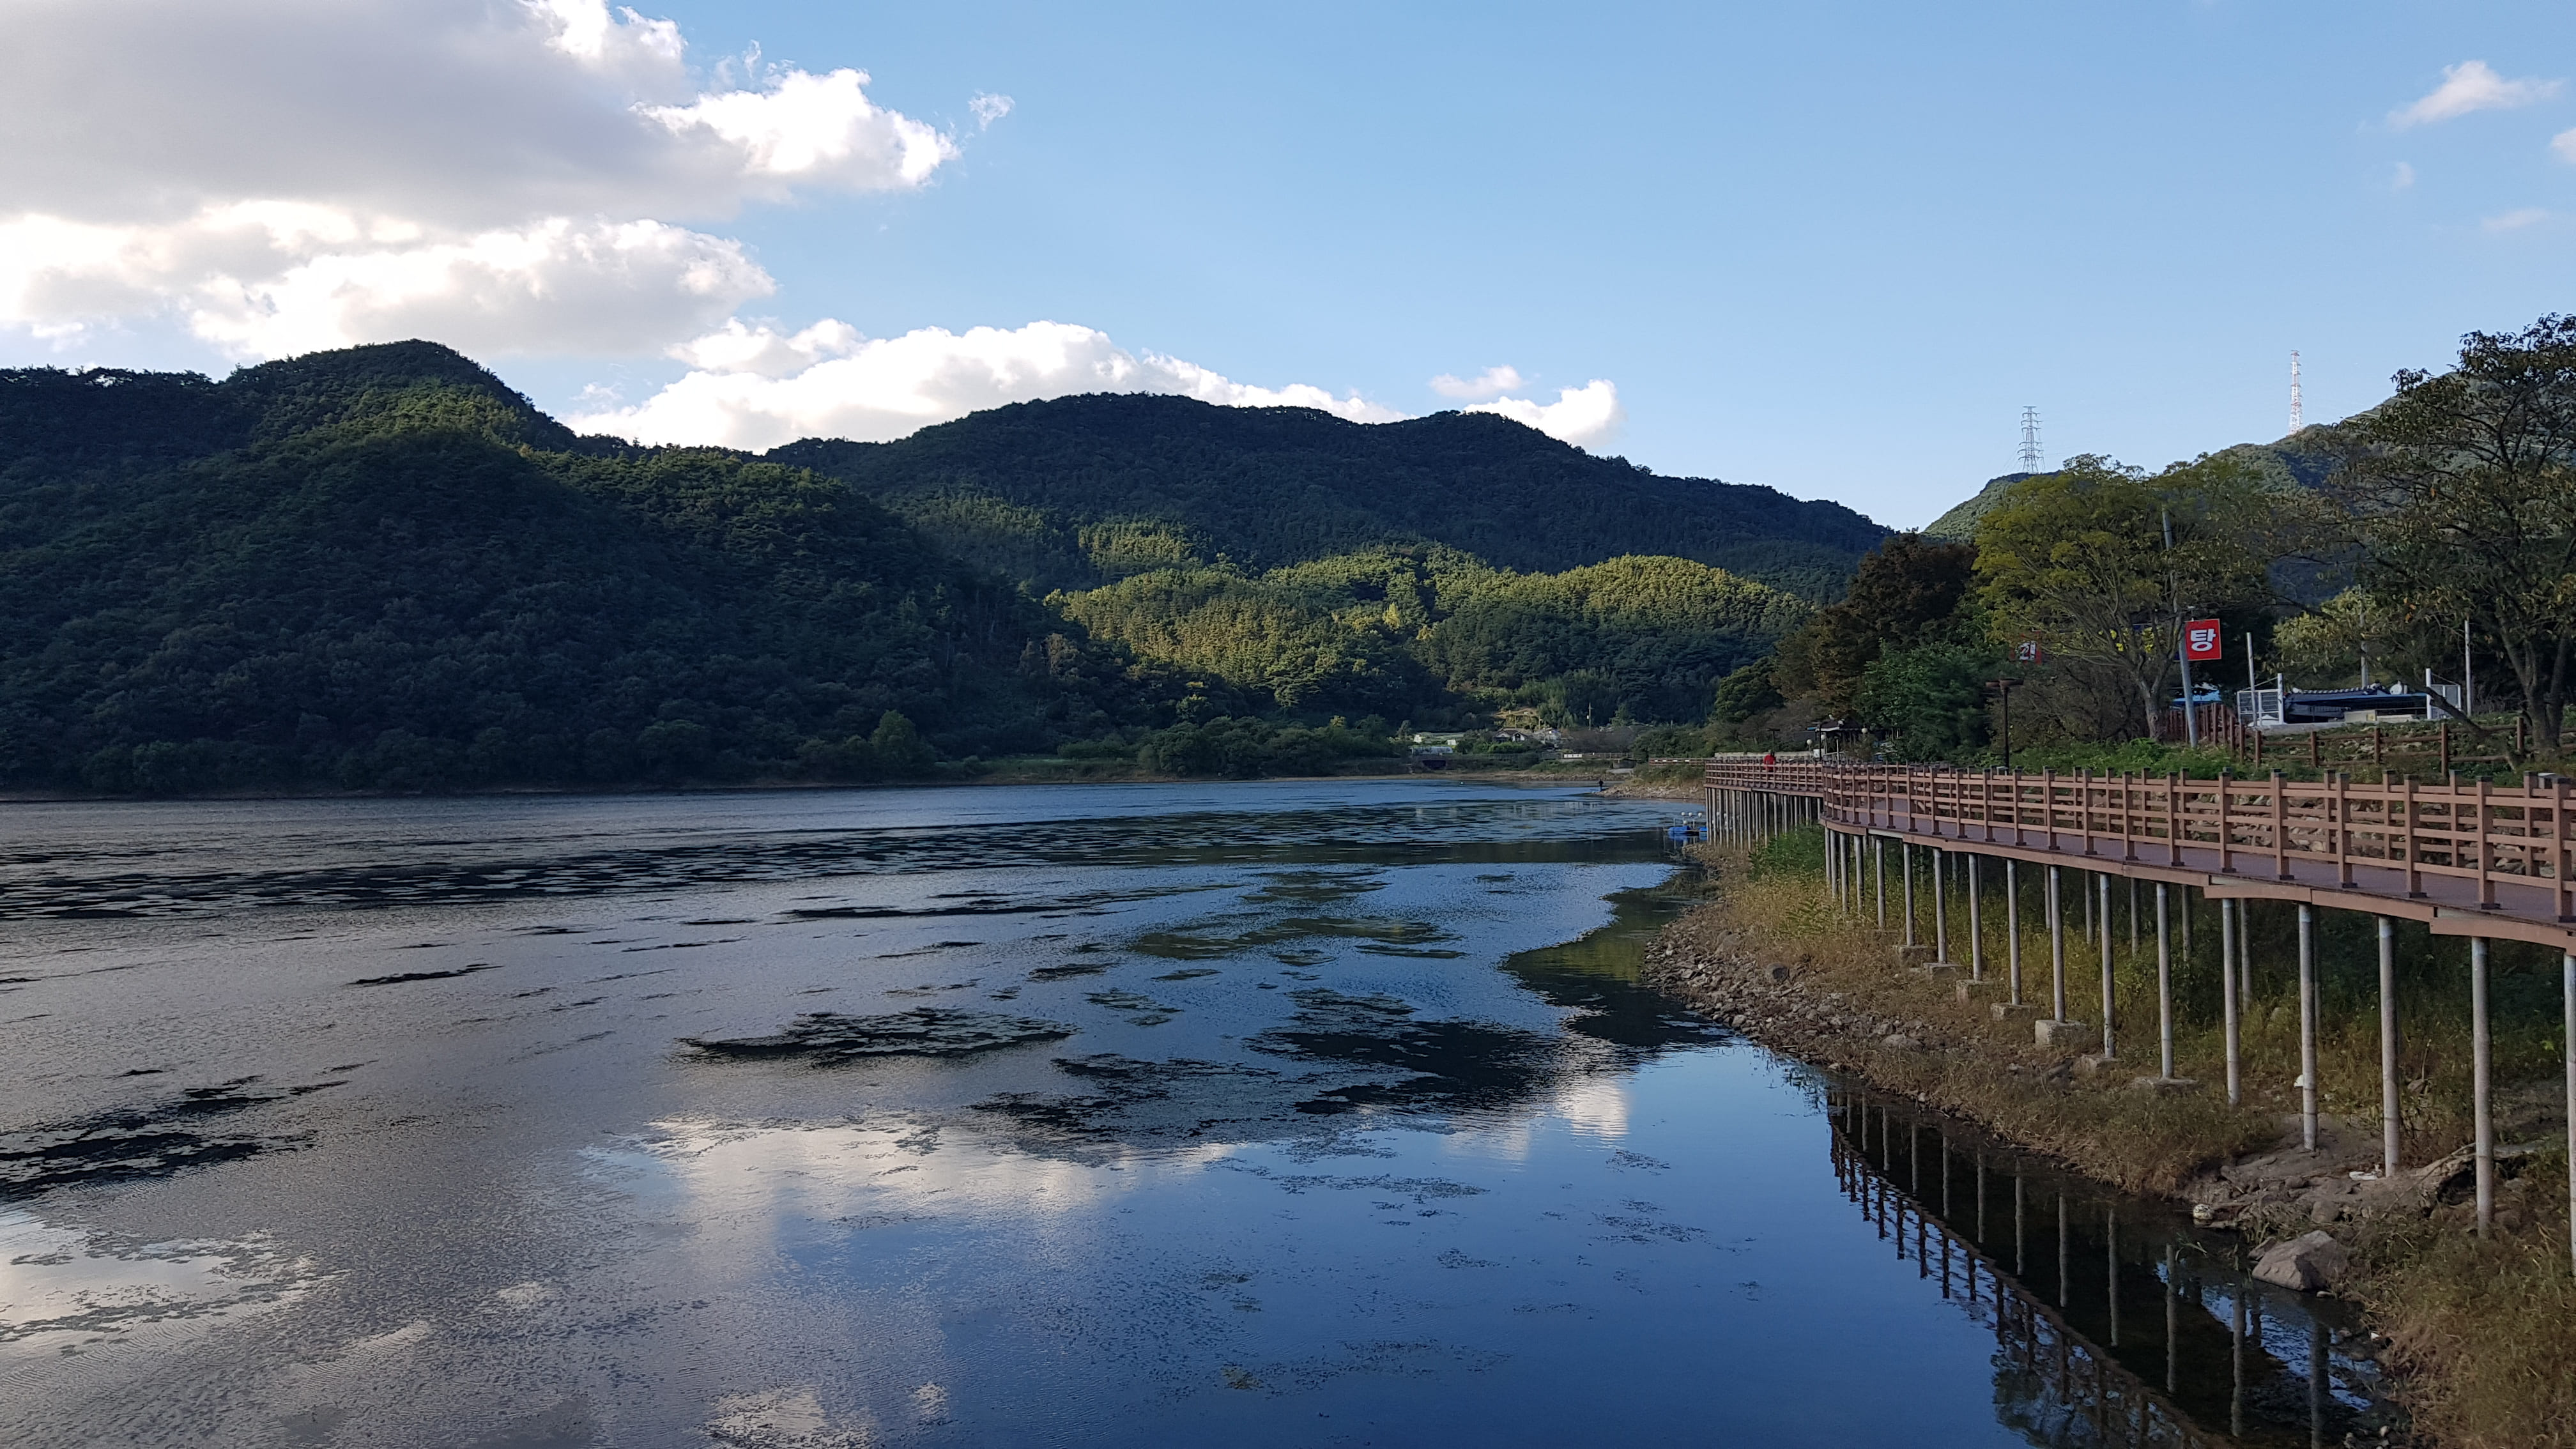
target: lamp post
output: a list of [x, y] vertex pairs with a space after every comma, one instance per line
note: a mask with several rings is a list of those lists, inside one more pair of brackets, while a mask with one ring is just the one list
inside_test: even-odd
[[2012, 746], [2010, 731], [2009, 706], [2009, 690], [2027, 681], [2017, 679], [1998, 678], [1988, 683], [1997, 693], [2000, 711], [2002, 750], [2002, 768], [2011, 769]]

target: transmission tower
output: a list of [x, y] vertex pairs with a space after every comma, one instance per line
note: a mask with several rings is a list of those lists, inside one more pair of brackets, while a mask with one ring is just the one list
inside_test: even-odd
[[2019, 459], [2021, 470], [2026, 473], [2037, 473], [2043, 470], [2044, 456], [2041, 445], [2039, 413], [2035, 407], [2024, 407], [2021, 420], [2021, 441]]
[[2301, 378], [2300, 354], [2295, 349], [2290, 356], [2290, 385], [2289, 428], [2291, 433], [2295, 434], [2303, 429], [2303, 400]]

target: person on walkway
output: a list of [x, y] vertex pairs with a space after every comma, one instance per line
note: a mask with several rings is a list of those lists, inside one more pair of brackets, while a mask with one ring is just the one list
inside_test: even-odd
[[1776, 755], [1772, 752], [1766, 751], [1763, 758], [1763, 763], [1766, 770], [1776, 768]]

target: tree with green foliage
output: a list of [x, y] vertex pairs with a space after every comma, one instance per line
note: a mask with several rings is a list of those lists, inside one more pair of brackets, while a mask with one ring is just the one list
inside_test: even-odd
[[2559, 746], [2576, 657], [2576, 316], [2549, 315], [2517, 333], [2472, 333], [2463, 338], [2456, 367], [2440, 376], [2412, 369], [2395, 375], [2396, 396], [2345, 429], [2356, 440], [2328, 490], [2366, 554], [2365, 575], [2375, 592], [2427, 621], [2468, 622], [2509, 668], [2535, 738], [2552, 751]]
[[1911, 533], [1896, 535], [1864, 557], [1843, 600], [1819, 612], [1781, 645], [1773, 676], [1784, 691], [1814, 699], [1824, 714], [1841, 719], [1861, 719], [1868, 671], [1887, 651], [1915, 646], [1948, 629], [1975, 586], [1976, 549], [1970, 545], [1937, 541]]
[[2071, 723], [2097, 737], [2142, 736], [2163, 713], [2178, 672], [2179, 627], [2185, 615], [2241, 620], [2272, 601], [2261, 550], [2263, 498], [2240, 468], [2219, 459], [2177, 466], [2155, 477], [2100, 457], [2071, 458], [2060, 471], [2023, 480], [1980, 520], [1975, 545], [1980, 600], [2004, 640], [2036, 642], [2045, 653], [2045, 670], [2069, 682], [2065, 698], [2091, 715]]

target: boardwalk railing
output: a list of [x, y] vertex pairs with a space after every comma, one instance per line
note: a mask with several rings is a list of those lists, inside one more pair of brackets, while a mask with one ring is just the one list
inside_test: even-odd
[[1969, 771], [1925, 766], [1719, 761], [1706, 769], [1708, 788], [1815, 798], [1823, 822], [1840, 830], [1871, 831], [2065, 857], [2099, 870], [2133, 865], [2262, 881], [2320, 885], [2437, 906], [2462, 906], [2533, 924], [2576, 925], [2576, 795], [2564, 777], [2500, 789], [2485, 781], [2355, 783], [2340, 774], [2315, 783], [2256, 778]]

